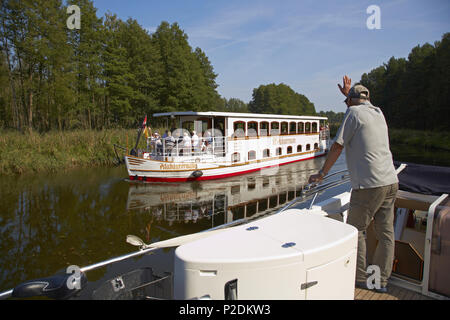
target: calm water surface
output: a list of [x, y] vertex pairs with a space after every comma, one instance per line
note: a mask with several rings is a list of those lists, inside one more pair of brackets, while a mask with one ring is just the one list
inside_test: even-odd
[[[70, 265], [84, 266], [137, 250], [125, 242], [126, 236], [132, 234], [139, 236], [148, 243], [205, 230], [242, 218], [257, 217], [277, 210], [300, 193], [310, 174], [316, 173], [326, 159], [320, 158], [265, 170], [261, 172], [214, 181], [173, 184], [137, 184], [126, 181], [126, 171], [125, 167], [76, 170], [64, 173], [15, 177], [1, 177], [0, 182], [0, 291], [6, 290], [26, 280], [49, 276], [62, 271]], [[132, 259], [88, 273], [89, 285], [91, 289], [121, 273], [140, 266], [150, 266], [158, 273], [170, 272], [174, 249], [165, 249], [141, 258]], [[332, 170], [337, 171], [345, 168], [345, 159], [342, 155]]]

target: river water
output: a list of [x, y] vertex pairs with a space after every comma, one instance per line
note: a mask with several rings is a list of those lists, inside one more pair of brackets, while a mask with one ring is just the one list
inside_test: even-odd
[[[320, 158], [273, 168], [251, 174], [213, 181], [186, 183], [155, 184], [133, 183], [126, 180], [127, 175], [125, 167], [85, 169], [75, 170], [63, 173], [0, 178], [0, 291], [6, 290], [24, 281], [49, 276], [62, 271], [70, 265], [84, 266], [137, 250], [125, 242], [126, 236], [130, 234], [138, 236], [148, 243], [197, 232], [221, 225], [238, 219], [256, 217], [275, 211], [299, 195], [309, 176], [319, 170], [325, 159]], [[93, 288], [113, 277], [112, 273], [122, 273], [140, 266], [150, 266], [159, 273], [167, 272], [173, 258], [174, 249], [164, 249], [140, 259], [132, 259], [88, 273], [89, 285]], [[343, 154], [331, 171], [337, 171], [346, 168]]]

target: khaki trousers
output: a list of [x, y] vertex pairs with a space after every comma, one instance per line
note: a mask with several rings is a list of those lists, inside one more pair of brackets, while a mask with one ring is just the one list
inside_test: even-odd
[[380, 267], [381, 275], [381, 286], [386, 286], [392, 271], [395, 244], [394, 227], [394, 204], [398, 188], [398, 183], [387, 186], [367, 189], [352, 190], [350, 205], [347, 222], [358, 229], [358, 245], [357, 264], [356, 281], [361, 282], [366, 282], [367, 276], [366, 247], [366, 231], [372, 220], [374, 220], [374, 229], [378, 244], [373, 257], [373, 264]]

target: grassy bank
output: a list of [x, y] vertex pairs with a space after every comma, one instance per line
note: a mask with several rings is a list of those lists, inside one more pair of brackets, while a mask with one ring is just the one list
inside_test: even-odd
[[73, 168], [103, 166], [110, 166], [115, 164], [116, 159], [113, 147], [114, 144], [125, 146], [128, 138], [128, 147], [134, 145], [137, 135], [137, 130], [115, 129], [101, 131], [85, 130], [62, 132], [51, 132], [42, 134], [36, 133], [31, 133], [23, 134], [18, 132], [6, 131], [0, 131], [0, 174], [20, 174], [38, 172], [54, 172]]

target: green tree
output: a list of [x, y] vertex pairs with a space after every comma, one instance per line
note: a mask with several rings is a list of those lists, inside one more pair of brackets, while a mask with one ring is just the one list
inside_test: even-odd
[[199, 102], [199, 110], [204, 111], [208, 111], [215, 108], [215, 107], [219, 102], [220, 96], [216, 90], [218, 86], [216, 82], [217, 74], [215, 73], [212, 65], [205, 53], [199, 48], [197, 47], [194, 52], [194, 56], [197, 60], [192, 63], [198, 63], [200, 68], [200, 80], [197, 84], [197, 88], [199, 96], [198, 98]]
[[102, 19], [97, 17], [96, 10], [91, 0], [75, 0], [70, 3], [79, 6], [82, 13], [82, 18], [81, 29], [68, 30], [67, 35], [72, 49], [73, 59], [72, 57], [73, 64], [72, 68], [73, 72], [76, 77], [76, 84], [74, 85], [76, 92], [76, 100], [74, 106], [68, 111], [71, 116], [70, 127], [76, 127], [91, 128], [100, 126], [102, 113], [101, 104], [101, 98], [104, 93], [101, 86], [102, 82], [102, 59], [103, 53], [105, 32]]
[[253, 95], [248, 107], [249, 111], [256, 113], [276, 114], [299, 115], [315, 115], [315, 109], [314, 104], [309, 101], [307, 97], [301, 94], [297, 93], [288, 86], [284, 84], [270, 84], [268, 85], [262, 85], [258, 88], [253, 90]]
[[8, 75], [6, 59], [2, 51], [0, 51], [0, 90], [4, 93], [0, 97], [0, 127], [4, 127], [7, 121], [12, 118], [11, 111], [8, 106], [10, 98], [9, 91]]
[[106, 92], [106, 110], [108, 119], [112, 124], [122, 126], [129, 126], [133, 124], [133, 113], [132, 102], [135, 96], [140, 94], [133, 89], [132, 85], [136, 80], [129, 63], [127, 49], [121, 43], [122, 39], [121, 36], [124, 29], [124, 22], [117, 18], [117, 16], [108, 14], [105, 19], [106, 45], [104, 55], [104, 73]]
[[442, 41], [435, 43], [436, 50], [433, 68], [431, 72], [431, 84], [429, 90], [429, 94], [427, 97], [428, 104], [431, 108], [431, 110], [422, 110], [427, 113], [428, 119], [428, 125], [439, 131], [446, 130], [448, 131], [450, 120], [450, 39], [450, 33], [443, 34]]
[[192, 78], [190, 75], [190, 59], [191, 49], [188, 43], [186, 34], [179, 28], [178, 24], [168, 25], [170, 24], [163, 21], [152, 36], [152, 41], [159, 51], [160, 63], [162, 72], [160, 82], [158, 83], [157, 94], [160, 106], [162, 112], [189, 110], [189, 106], [187, 104], [191, 95], [190, 90], [192, 86]]
[[188, 37], [176, 22], [171, 25], [166, 22], [162, 22], [153, 35], [152, 33], [152, 42], [159, 51], [159, 60], [157, 69], [161, 71], [158, 82], [156, 92], [160, 107], [160, 111], [164, 112], [177, 111], [204, 111], [214, 109], [220, 104], [219, 96], [216, 90], [217, 86], [215, 80], [217, 76], [214, 72], [211, 64], [205, 53], [198, 47], [194, 52], [188, 42]]
[[229, 112], [246, 113], [249, 111], [248, 108], [248, 104], [247, 104], [241, 100], [236, 98], [230, 98], [229, 100], [225, 100], [225, 110], [223, 111]]
[[61, 103], [67, 104], [65, 91], [70, 91], [70, 84], [65, 81], [68, 77], [67, 73], [70, 56], [70, 49], [67, 43], [64, 24], [65, 19], [61, 1], [57, 0], [26, 0], [22, 1], [13, 0], [2, 1], [2, 10], [1, 17], [3, 46], [7, 57], [7, 62], [13, 98], [13, 104], [18, 117], [17, 122], [19, 127], [24, 125], [30, 129], [34, 127], [50, 127], [50, 117], [53, 108]]

